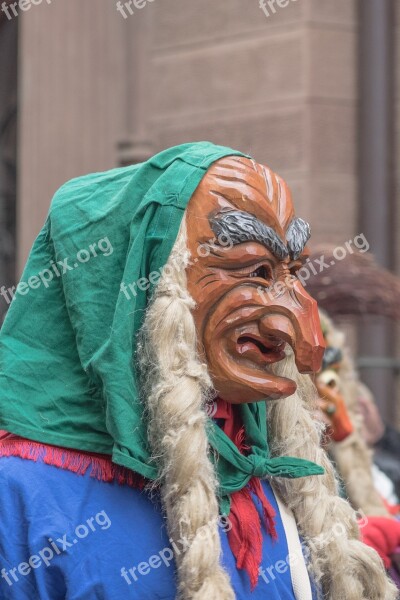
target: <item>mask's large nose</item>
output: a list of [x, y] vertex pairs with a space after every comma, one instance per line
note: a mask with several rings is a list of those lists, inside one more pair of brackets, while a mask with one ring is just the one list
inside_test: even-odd
[[299, 281], [295, 281], [292, 285], [268, 301], [268, 313], [262, 319], [260, 325], [260, 332], [263, 336], [269, 336], [287, 342], [293, 349], [298, 370], [302, 373], [314, 373], [320, 370], [324, 353], [325, 345], [320, 325], [316, 301], [309, 296]]

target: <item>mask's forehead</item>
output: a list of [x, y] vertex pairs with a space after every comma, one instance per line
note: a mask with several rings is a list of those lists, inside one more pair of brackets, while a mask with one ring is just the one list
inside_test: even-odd
[[203, 181], [207, 186], [210, 193], [227, 201], [234, 207], [254, 215], [267, 225], [271, 227], [284, 239], [287, 227], [294, 217], [294, 213], [290, 190], [284, 180], [267, 167], [252, 160], [240, 157], [227, 157], [215, 163], [208, 171]]

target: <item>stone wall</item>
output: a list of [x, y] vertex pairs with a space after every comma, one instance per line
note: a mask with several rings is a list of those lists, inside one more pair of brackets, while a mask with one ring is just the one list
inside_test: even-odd
[[298, 212], [312, 222], [315, 240], [341, 243], [354, 235], [356, 228], [357, 188], [356, 184], [357, 122], [357, 39], [356, 0], [296, 0], [266, 17], [255, 0], [248, 2], [245, 11], [241, 0], [220, 3], [218, 10], [213, 0], [202, 0], [192, 3], [182, 0], [171, 0], [154, 7], [154, 22], [153, 86], [151, 128], [157, 149], [189, 139], [207, 139], [246, 150], [287, 178], [294, 192]]
[[[65, 2], [39, 5], [21, 16], [21, 156], [19, 248], [21, 265], [43, 221], [53, 192], [68, 178], [87, 172], [113, 167], [120, 159], [115, 145], [125, 139], [131, 116], [147, 133], [149, 151], [190, 140], [208, 139], [245, 150], [287, 178], [293, 190], [299, 213], [312, 222], [315, 240], [341, 243], [356, 233], [357, 188], [356, 184], [357, 120], [356, 51], [357, 37], [356, 0], [292, 0], [267, 18], [256, 1], [228, 0], [218, 3], [213, 0], [156, 0], [124, 21], [110, 0], [98, 0], [94, 3], [69, 0]], [[135, 44], [145, 23], [149, 30], [148, 39]], [[132, 70], [132, 64], [137, 71], [142, 63], [143, 72], [138, 80]]]

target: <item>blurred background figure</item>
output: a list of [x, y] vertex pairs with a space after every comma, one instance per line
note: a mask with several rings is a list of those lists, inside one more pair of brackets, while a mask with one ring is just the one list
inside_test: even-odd
[[[362, 435], [369, 448], [373, 449], [374, 453], [374, 463], [379, 469], [375, 467], [374, 474], [377, 481], [377, 487], [380, 487], [390, 502], [398, 502], [400, 497], [400, 434], [399, 430], [383, 422], [370, 390], [364, 385], [360, 383], [358, 390], [358, 406], [362, 419]], [[386, 474], [393, 484], [393, 489], [384, 478], [380, 476], [380, 471]]]
[[[379, 468], [392, 482], [393, 488], [386, 486], [386, 499], [400, 497], [400, 433], [395, 421], [391, 416], [395, 415], [399, 402], [399, 393], [396, 388], [389, 398], [384, 396], [385, 389], [377, 389], [375, 396], [364, 383], [362, 370], [357, 371], [355, 363], [348, 348], [349, 344], [325, 312], [321, 312], [321, 321], [329, 348], [325, 355], [325, 373], [320, 376], [320, 384], [329, 381], [323, 391], [328, 395], [334, 393], [336, 385], [342, 386], [352, 421], [358, 422], [358, 432], [367, 447], [374, 450], [374, 475], [385, 488], [385, 478], [379, 474]], [[309, 258], [309, 265], [322, 260], [331, 266], [328, 274], [321, 277], [312, 273], [307, 281], [307, 289], [317, 300], [320, 307], [336, 320], [347, 318], [347, 323], [360, 324], [361, 328], [370, 318], [385, 317], [395, 328], [400, 319], [400, 278], [379, 266], [371, 254], [353, 252], [342, 261], [334, 261], [335, 247], [325, 244], [314, 248]], [[386, 414], [382, 415], [379, 406], [386, 409]], [[340, 441], [340, 431], [336, 441]]]
[[[396, 471], [391, 470], [391, 460], [399, 457], [400, 433], [395, 430], [386, 430], [370, 391], [361, 382], [355, 368], [353, 359], [347, 347], [344, 334], [338, 330], [324, 312], [320, 311], [321, 322], [327, 347], [322, 369], [316, 378], [316, 384], [320, 397], [319, 405], [321, 413], [320, 418], [326, 425], [326, 437], [327, 449], [335, 462], [344, 486], [344, 495], [349, 498], [354, 508], [368, 515], [394, 516], [400, 512], [399, 500], [396, 488], [400, 489], [400, 479], [396, 478]], [[394, 442], [388, 453], [386, 460], [390, 463], [381, 470], [378, 466], [375, 454], [372, 450], [376, 444], [383, 441], [387, 436]]]
[[[5, 0], [0, 7], [0, 322], [4, 317], [30, 247], [45, 219], [52, 193], [66, 180], [82, 174], [142, 161], [167, 146], [204, 139], [242, 149], [279, 172], [291, 184], [299, 214], [311, 222], [314, 243], [328, 243], [338, 250], [333, 260], [346, 268], [350, 243], [362, 233], [379, 266], [400, 273], [399, 215], [397, 208], [399, 148], [394, 132], [400, 130], [398, 66], [394, 47], [400, 38], [400, 4], [394, 0], [330, 0], [247, 1], [245, 8], [241, 0], [136, 0], [135, 4], [105, 0], [45, 0], [18, 4]], [[371, 389], [384, 420], [398, 427], [400, 418], [398, 386], [400, 335], [386, 315], [369, 316], [361, 322], [344, 326], [352, 348], [356, 353], [362, 378]], [[318, 278], [330, 277], [330, 270], [325, 268]]]
[[[326, 449], [337, 469], [343, 496], [349, 500], [353, 507], [361, 515], [360, 528], [363, 540], [378, 552], [396, 582], [400, 588], [400, 506], [396, 488], [399, 488], [400, 480], [393, 465], [399, 464], [400, 448], [400, 433], [393, 429], [386, 429], [375, 405], [372, 395], [366, 386], [362, 384], [356, 371], [352, 357], [347, 347], [344, 334], [338, 330], [324, 312], [320, 311], [321, 324], [327, 346], [322, 368], [316, 379], [316, 385], [320, 396], [319, 410], [315, 416], [325, 424], [325, 441]], [[386, 454], [379, 465], [374, 450], [375, 444], [384, 443], [385, 438], [390, 439], [386, 444]]]

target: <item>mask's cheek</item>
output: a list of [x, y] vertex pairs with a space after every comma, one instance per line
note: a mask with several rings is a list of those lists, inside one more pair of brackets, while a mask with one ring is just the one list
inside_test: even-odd
[[[219, 309], [224, 298], [228, 296], [237, 285], [237, 281], [233, 280], [217, 270], [194, 269], [188, 271], [187, 280], [188, 293], [194, 301], [196, 306], [192, 312], [195, 321], [197, 334], [200, 338], [204, 338], [204, 333], [208, 323], [214, 320], [217, 310], [220, 315]], [[218, 318], [224, 318], [225, 314], [232, 309], [228, 306], [222, 309], [224, 313]], [[240, 303], [240, 297], [237, 302]]]

